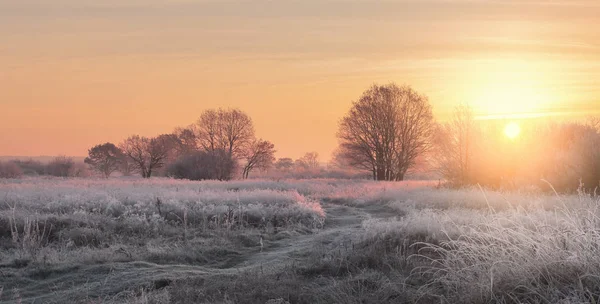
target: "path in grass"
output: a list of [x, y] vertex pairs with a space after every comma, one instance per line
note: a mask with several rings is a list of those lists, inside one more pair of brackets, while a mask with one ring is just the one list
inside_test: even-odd
[[326, 210], [327, 216], [323, 229], [314, 234], [292, 234], [276, 241], [266, 242], [262, 251], [258, 248], [251, 248], [226, 263], [227, 268], [191, 265], [162, 265], [138, 261], [92, 265], [76, 265], [68, 268], [46, 269], [12, 278], [8, 275], [15, 272], [0, 268], [0, 286], [4, 286], [5, 300], [8, 292], [18, 287], [23, 303], [64, 303], [79, 299], [103, 299], [103, 302], [109, 302], [112, 297], [126, 290], [141, 290], [142, 287], [158, 289], [167, 286], [173, 281], [193, 277], [209, 278], [213, 276], [228, 275], [235, 275], [245, 271], [276, 272], [318, 249], [324, 251], [342, 246], [362, 229], [362, 222], [369, 218], [386, 218], [398, 215], [383, 204], [356, 206], [347, 206], [332, 202], [326, 203], [322, 206]]

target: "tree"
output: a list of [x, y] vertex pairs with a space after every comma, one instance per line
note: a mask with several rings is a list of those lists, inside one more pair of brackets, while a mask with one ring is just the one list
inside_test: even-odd
[[153, 170], [160, 168], [164, 165], [169, 153], [169, 146], [164, 137], [150, 138], [134, 135], [125, 140], [120, 146], [120, 147], [123, 152], [129, 159], [136, 170], [140, 172], [143, 178], [149, 178], [152, 176]]
[[136, 167], [132, 161], [127, 155], [123, 154], [122, 158], [120, 161], [120, 165], [118, 171], [122, 173], [123, 176], [130, 176], [136, 171]]
[[308, 170], [309, 168], [307, 163], [301, 158], [294, 160], [294, 167], [296, 171], [301, 171]]
[[64, 156], [58, 156], [48, 163], [46, 167], [46, 174], [53, 176], [62, 177], [69, 177], [72, 169], [75, 165], [75, 163], [72, 158]]
[[190, 154], [198, 150], [197, 144], [197, 140], [196, 135], [192, 126], [184, 128], [176, 128], [173, 133], [177, 137], [179, 146], [178, 147], [178, 155], [182, 156]]
[[115, 145], [111, 143], [105, 143], [103, 144], [97, 145], [88, 150], [88, 157], [85, 158], [84, 163], [88, 164], [91, 167], [96, 171], [102, 174], [106, 179], [114, 172], [120, 169], [122, 165], [122, 161], [124, 157], [123, 152]]
[[290, 158], [279, 158], [275, 163], [275, 168], [278, 170], [289, 171], [293, 168], [294, 164], [294, 161]]
[[177, 179], [202, 180], [210, 180], [214, 179], [219, 180], [230, 180], [236, 168], [236, 163], [230, 156], [228, 152], [229, 151], [219, 150], [213, 151], [197, 151], [187, 155], [183, 156], [169, 166], [167, 171], [168, 175]]
[[24, 175], [41, 175], [45, 174], [46, 168], [46, 167], [42, 162], [33, 160], [34, 159], [29, 159], [27, 160], [14, 160], [13, 163], [14, 163], [22, 170]]
[[474, 147], [475, 125], [472, 109], [469, 106], [461, 105], [455, 108], [451, 121], [437, 127], [435, 135], [435, 152], [434, 159], [437, 169], [443, 177], [456, 185], [464, 185], [470, 183], [473, 177], [471, 176], [472, 172]]
[[300, 158], [301, 161], [307, 169], [315, 169], [319, 167], [319, 162], [318, 157], [319, 159], [319, 154], [316, 152], [310, 152], [305, 154], [302, 158]]
[[0, 178], [12, 179], [21, 178], [23, 174], [23, 170], [18, 166], [16, 162], [13, 161], [5, 162], [0, 161]]
[[352, 166], [356, 168], [371, 171], [374, 180], [403, 180], [408, 170], [412, 168], [417, 157], [422, 155], [430, 149], [430, 138], [433, 132], [434, 121], [430, 104], [427, 97], [418, 93], [408, 86], [399, 86], [392, 83], [384, 86], [374, 85], [362, 94], [359, 100], [354, 102], [349, 112], [340, 122], [338, 133], [340, 155]]
[[250, 172], [255, 168], [266, 169], [272, 165], [275, 160], [274, 155], [276, 151], [273, 144], [265, 140], [259, 139], [252, 142], [244, 152], [242, 157], [247, 161], [243, 168], [242, 177], [246, 180], [248, 177]]
[[245, 149], [254, 139], [254, 129], [252, 120], [247, 114], [238, 109], [231, 109], [225, 110], [220, 108], [216, 110], [208, 110], [202, 113], [195, 126], [197, 145], [207, 151], [224, 150], [235, 159], [241, 158]]

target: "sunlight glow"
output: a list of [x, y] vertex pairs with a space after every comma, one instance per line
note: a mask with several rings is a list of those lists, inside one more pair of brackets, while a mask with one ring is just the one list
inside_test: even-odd
[[512, 139], [514, 139], [518, 137], [521, 132], [521, 128], [520, 127], [517, 123], [513, 122], [512, 122], [508, 124], [507, 124], [504, 130], [505, 135], [509, 138]]

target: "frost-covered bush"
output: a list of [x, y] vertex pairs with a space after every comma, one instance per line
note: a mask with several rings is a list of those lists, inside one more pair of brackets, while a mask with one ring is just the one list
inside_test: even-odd
[[[310, 228], [317, 227], [321, 224], [325, 214], [319, 202], [301, 194], [287, 186], [268, 182], [255, 182], [251, 183], [239, 182], [196, 182], [167, 179], [156, 179], [144, 180], [131, 178], [109, 179], [26, 178], [19, 180], [7, 180], [0, 183], [0, 222], [7, 223], [12, 220], [19, 226], [25, 219], [34, 217], [54, 228], [52, 233], [57, 235], [56, 239], [69, 239], [78, 244], [90, 244], [97, 246], [101, 236], [87, 237], [90, 233], [97, 235], [98, 230], [108, 234], [123, 236], [134, 235], [155, 235], [164, 230], [164, 225], [200, 229], [233, 228], [302, 225]], [[0, 235], [8, 236], [10, 230]]]

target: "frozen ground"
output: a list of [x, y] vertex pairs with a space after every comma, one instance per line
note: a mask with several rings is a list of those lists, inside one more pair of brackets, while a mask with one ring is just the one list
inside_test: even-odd
[[595, 303], [600, 293], [600, 228], [598, 200], [588, 196], [562, 196], [522, 192], [501, 193], [472, 189], [455, 190], [437, 189], [429, 182], [378, 183], [369, 181], [316, 180], [280, 181], [189, 182], [158, 179], [65, 180], [63, 179], [0, 180], [0, 301], [10, 303], [280, 303], [555, 303]]

